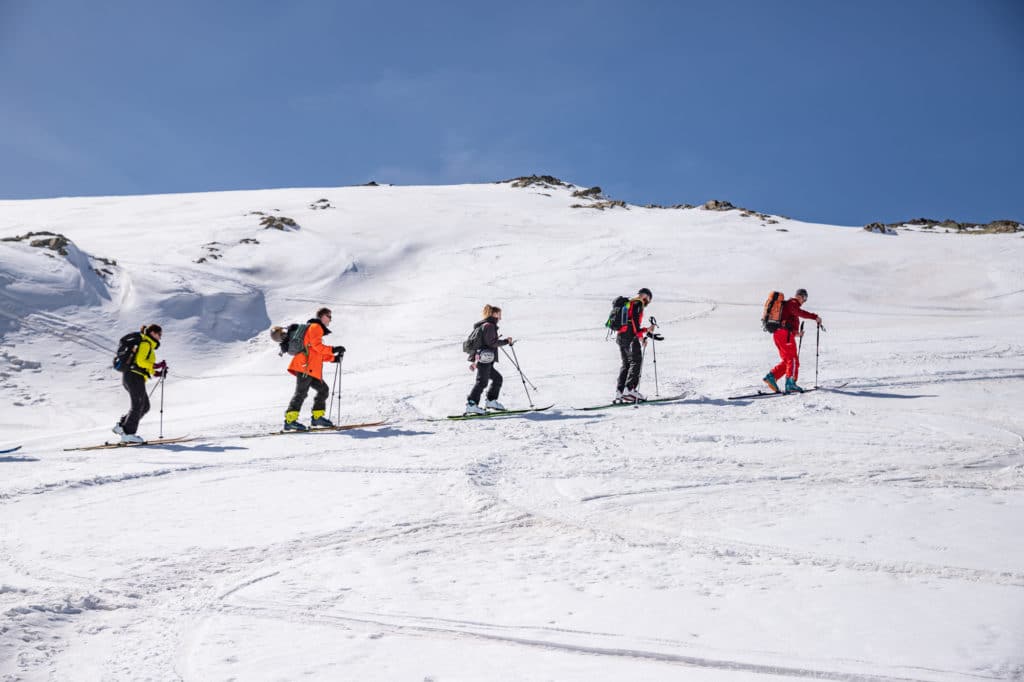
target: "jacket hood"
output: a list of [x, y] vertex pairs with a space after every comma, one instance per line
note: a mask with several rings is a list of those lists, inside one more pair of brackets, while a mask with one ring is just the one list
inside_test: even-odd
[[142, 333], [140, 335], [142, 339], [152, 344], [154, 351], [160, 347], [160, 342], [146, 334]]
[[490, 323], [496, 326], [498, 321], [492, 316], [479, 321], [474, 324], [474, 329], [479, 327], [486, 323]]

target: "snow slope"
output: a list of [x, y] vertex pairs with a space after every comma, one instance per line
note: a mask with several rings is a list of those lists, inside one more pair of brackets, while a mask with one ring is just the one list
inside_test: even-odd
[[[555, 679], [731, 680], [779, 677], [866, 680], [1024, 679], [1024, 423], [1024, 239], [1019, 235], [888, 235], [782, 219], [776, 225], [735, 211], [572, 208], [571, 188], [493, 186], [367, 187], [0, 202], [0, 238], [49, 229], [75, 243], [68, 259], [20, 242], [0, 242], [0, 448], [24, 446], [0, 458], [0, 680]], [[380, 429], [258, 439], [239, 435], [278, 428], [294, 383], [265, 331], [270, 325], [305, 320], [322, 304], [334, 309], [332, 341], [348, 347], [340, 386], [342, 422], [389, 419]], [[142, 450], [63, 451], [67, 447], [103, 442], [128, 401], [109, 363], [118, 336], [154, 320], [166, 329], [158, 356], [171, 364], [162, 417], [164, 435], [193, 434], [196, 441]], [[473, 422], [429, 421], [460, 410], [472, 380], [458, 346], [487, 302], [501, 305], [536, 404], [557, 403], [544, 414]], [[797, 397], [728, 402], [725, 396], [752, 390], [778, 358], [757, 320], [766, 293], [803, 286], [825, 322], [818, 369], [823, 390]], [[665, 340], [656, 347], [659, 394], [689, 393], [682, 403], [590, 412], [572, 409], [608, 400], [619, 356], [601, 327], [612, 297], [650, 286]], [[503, 357], [506, 405], [527, 406], [520, 377]], [[815, 336], [804, 338], [802, 384], [815, 384]], [[159, 393], [139, 432], [150, 438], [160, 433]], [[265, 215], [292, 217], [298, 229], [262, 229]], [[90, 258], [117, 261], [102, 278], [91, 272]], [[650, 356], [641, 390], [656, 393]]]

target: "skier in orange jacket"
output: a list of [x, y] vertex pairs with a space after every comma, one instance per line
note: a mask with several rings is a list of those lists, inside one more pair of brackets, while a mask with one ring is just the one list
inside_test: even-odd
[[324, 416], [329, 388], [323, 380], [323, 363], [328, 362], [340, 362], [345, 350], [343, 346], [328, 346], [323, 343], [323, 337], [331, 333], [327, 325], [332, 321], [332, 312], [327, 308], [320, 308], [315, 318], [309, 320], [303, 339], [303, 350], [294, 356], [288, 368], [289, 372], [296, 376], [296, 388], [285, 415], [284, 431], [304, 431], [309, 429], [298, 421], [300, 409], [311, 387], [316, 391], [312, 411], [311, 426], [329, 427], [334, 425]]

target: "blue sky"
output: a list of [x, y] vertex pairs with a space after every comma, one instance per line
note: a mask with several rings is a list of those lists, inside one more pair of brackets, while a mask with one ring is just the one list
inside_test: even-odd
[[369, 181], [415, 184], [485, 182], [531, 173], [550, 173], [634, 203], [698, 203], [710, 198], [802, 219], [851, 225], [924, 216], [981, 221], [1024, 216], [1024, 3], [1017, 0], [780, 0], [531, 2], [332, 2], [325, 0], [199, 2], [0, 0], [0, 198], [26, 198], [346, 185]]

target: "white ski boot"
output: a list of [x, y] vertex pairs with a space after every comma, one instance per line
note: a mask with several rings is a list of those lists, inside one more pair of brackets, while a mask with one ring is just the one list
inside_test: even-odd
[[125, 434], [127, 433], [121, 435], [121, 443], [136, 444], [145, 442], [144, 439], [136, 434]]
[[646, 401], [647, 399], [638, 389], [634, 388], [633, 389], [629, 389], [624, 393], [624, 397], [629, 396], [633, 401], [638, 402]]
[[115, 424], [111, 431], [118, 435], [124, 435], [124, 432], [123, 427], [120, 422], [119, 422]]
[[485, 400], [485, 408], [490, 410], [501, 411], [506, 411], [506, 408], [499, 401], [495, 400]]
[[465, 415], [480, 415], [487, 414], [486, 409], [471, 401], [467, 401], [466, 406], [464, 412]]

